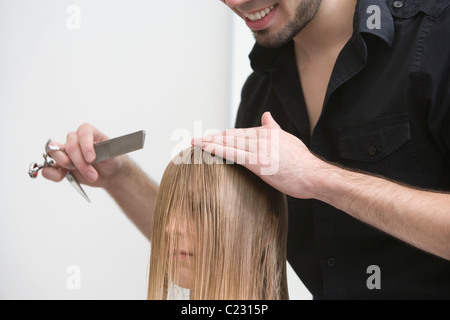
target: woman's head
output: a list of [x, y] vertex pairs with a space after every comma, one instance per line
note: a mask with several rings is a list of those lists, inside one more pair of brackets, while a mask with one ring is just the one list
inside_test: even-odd
[[287, 211], [285, 197], [249, 171], [238, 165], [227, 164], [221, 159], [204, 152], [200, 149], [190, 148], [169, 164], [162, 178], [153, 221], [149, 283], [149, 299], [167, 299], [170, 285], [174, 284], [190, 290], [190, 299], [287, 299], [286, 264]]

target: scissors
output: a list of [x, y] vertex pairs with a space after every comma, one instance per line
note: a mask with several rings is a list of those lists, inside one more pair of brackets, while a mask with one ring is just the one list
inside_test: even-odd
[[[125, 154], [142, 149], [144, 147], [146, 131], [139, 131], [134, 133], [98, 143], [94, 145], [94, 147], [96, 154], [96, 159], [94, 163], [100, 162]], [[28, 173], [31, 179], [36, 179], [40, 170], [49, 167], [54, 167], [56, 164], [55, 160], [49, 156], [49, 151], [60, 151], [65, 152], [63, 148], [56, 146], [50, 146], [52, 139], [49, 139], [45, 145], [45, 153], [43, 154], [44, 162], [43, 164], [33, 163], [30, 164]], [[91, 201], [80, 184], [70, 171], [64, 176], [76, 190], [90, 203]]]

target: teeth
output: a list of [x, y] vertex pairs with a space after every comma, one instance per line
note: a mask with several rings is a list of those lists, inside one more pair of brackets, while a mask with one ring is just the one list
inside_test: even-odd
[[253, 13], [247, 14], [249, 13], [244, 13], [244, 17], [245, 17], [252, 21], [258, 21], [260, 20], [270, 13], [275, 7], [273, 4], [272, 6], [263, 10], [259, 12]]

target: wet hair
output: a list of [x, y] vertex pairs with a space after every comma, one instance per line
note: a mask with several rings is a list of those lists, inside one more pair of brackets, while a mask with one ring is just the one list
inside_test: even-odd
[[[168, 165], [163, 176], [158, 194], [152, 229], [148, 295], [149, 299], [163, 300], [173, 298], [173, 285], [190, 288], [190, 300], [271, 300], [288, 299], [286, 267], [287, 217], [286, 197], [243, 167], [235, 164], [226, 164], [224, 160], [196, 148], [186, 149]], [[182, 237], [187, 235], [191, 242], [193, 255], [186, 254], [184, 261], [174, 258], [172, 253], [184, 250]], [[187, 286], [180, 278], [179, 273], [189, 265], [193, 275], [192, 284]]]

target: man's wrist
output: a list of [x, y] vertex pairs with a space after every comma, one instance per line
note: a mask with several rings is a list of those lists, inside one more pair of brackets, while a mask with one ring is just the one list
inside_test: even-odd
[[127, 156], [123, 156], [123, 158], [121, 161], [120, 169], [117, 172], [110, 180], [104, 188], [107, 192], [111, 194], [115, 194], [119, 192], [127, 185], [127, 181], [131, 178], [133, 171], [135, 167], [134, 163]]
[[347, 193], [345, 189], [350, 188], [351, 175], [359, 174], [352, 171], [341, 167], [341, 166], [321, 160], [321, 162], [317, 169], [312, 173], [311, 184], [311, 188], [312, 198], [332, 205], [336, 203], [337, 199], [340, 199]]

